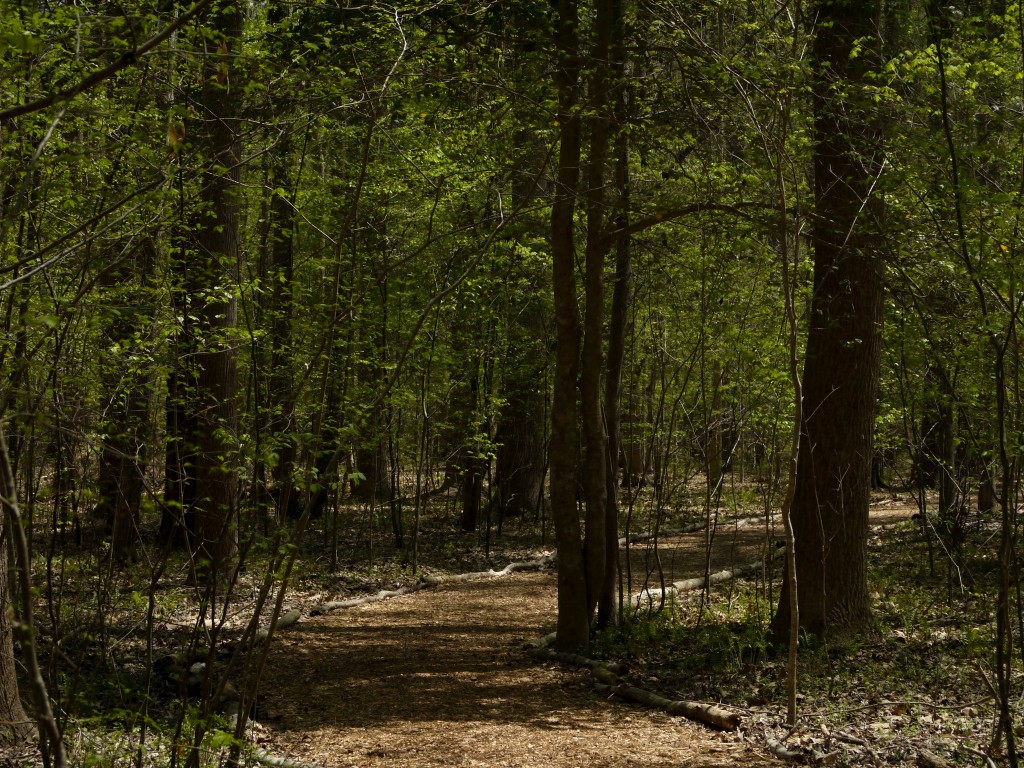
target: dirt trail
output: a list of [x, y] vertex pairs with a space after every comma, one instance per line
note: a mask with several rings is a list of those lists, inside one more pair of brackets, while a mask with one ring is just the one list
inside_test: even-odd
[[269, 728], [271, 753], [324, 766], [514, 766], [546, 768], [625, 766], [632, 768], [707, 768], [763, 765], [772, 761], [729, 735], [717, 734], [693, 723], [602, 698], [592, 691], [588, 677], [579, 671], [537, 664], [523, 655], [523, 645], [554, 626], [555, 575], [531, 573], [494, 580], [452, 584], [396, 599], [309, 619], [278, 636], [264, 679], [260, 719]]

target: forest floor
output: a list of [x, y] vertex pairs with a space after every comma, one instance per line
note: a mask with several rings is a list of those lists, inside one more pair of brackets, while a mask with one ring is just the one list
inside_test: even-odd
[[[710, 596], [681, 597], [674, 607], [675, 621], [697, 610], [696, 625], [711, 629], [717, 648], [710, 656], [690, 632], [686, 643], [649, 625], [645, 639], [623, 636], [596, 649], [602, 656], [627, 661], [635, 682], [674, 698], [722, 701], [744, 716], [738, 732], [720, 733], [689, 721], [606, 698], [593, 690], [588, 673], [531, 660], [523, 651], [530, 642], [554, 628], [556, 595], [553, 571], [452, 584], [309, 619], [280, 635], [264, 675], [256, 738], [272, 753], [319, 766], [567, 766], [696, 767], [760, 765], [776, 762], [767, 745], [791, 750], [790, 758], [836, 765], [913, 765], [927, 754], [956, 751], [952, 736], [980, 738], [988, 722], [966, 703], [985, 696], [976, 681], [958, 692], [954, 680], [946, 698], [915, 690], [911, 703], [900, 699], [899, 679], [886, 699], [875, 687], [886, 679], [860, 683], [855, 676], [872, 674], [871, 660], [880, 658], [888, 632], [860, 648], [812, 654], [806, 674], [814, 678], [800, 700], [806, 726], [789, 734], [784, 728], [783, 662], [747, 637], [743, 622], [728, 622], [730, 604], [748, 612], [765, 586], [722, 585]], [[707, 566], [708, 532], [701, 531], [660, 541], [655, 555], [648, 544], [633, 545], [631, 564], [634, 592], [641, 584], [703, 575]], [[763, 523], [748, 519], [719, 524], [711, 541], [710, 572], [758, 561], [769, 550]], [[912, 535], [910, 498], [880, 496], [872, 506], [872, 541], [874, 550], [895, 526]], [[895, 643], [912, 644], [906, 628], [896, 630]]]
[[[597, 692], [587, 671], [528, 657], [527, 645], [555, 629], [556, 589], [554, 569], [463, 581], [443, 581], [551, 553], [541, 520], [507, 520], [503, 532], [457, 533], [458, 509], [453, 498], [435, 498], [422, 518], [414, 573], [409, 536], [401, 550], [394, 547], [387, 510], [348, 509], [335, 520], [318, 520], [302, 548], [283, 609], [302, 618], [274, 635], [247, 738], [280, 766], [628, 766], [636, 768], [780, 765], [774, 754], [787, 749], [791, 760], [834, 766], [944, 765], [922, 761], [924, 755], [939, 755], [951, 766], [995, 765], [991, 676], [995, 563], [994, 522], [972, 514], [956, 557], [944, 555], [939, 539], [910, 517], [918, 510], [911, 494], [886, 492], [872, 497], [868, 558], [876, 631], [851, 643], [830, 646], [801, 639], [798, 729], [785, 729], [785, 652], [773, 646], [766, 632], [780, 578], [778, 519], [756, 517], [758, 504], [748, 489], [738, 488], [712, 528], [636, 541], [623, 559], [626, 594], [753, 563], [763, 565], [744, 577], [677, 594], [659, 611], [659, 601], [640, 601], [625, 624], [596, 637], [591, 655], [628, 666], [628, 683], [676, 699], [719, 704], [742, 717], [738, 730], [724, 733]], [[52, 629], [42, 622], [43, 667], [63, 670], [58, 687], [72, 765], [167, 766], [176, 722], [193, 717], [196, 693], [146, 660], [176, 659], [187, 668], [205, 631], [198, 621], [199, 595], [181, 562], [139, 563], [139, 569], [102, 580], [106, 568], [89, 536], [65, 561], [60, 653], [50, 656]], [[245, 567], [215, 648], [231, 651], [249, 620], [265, 567], [258, 557]], [[204, 765], [221, 765], [226, 753], [213, 737], [232, 728], [221, 714], [203, 743]], [[659, 523], [660, 530], [689, 527], [703, 515], [684, 502]], [[631, 519], [634, 532], [647, 532], [660, 514], [641, 498]], [[0, 768], [40, 764], [36, 751], [0, 751]], [[443, 583], [384, 601], [371, 601], [378, 591], [424, 586], [425, 576]], [[328, 601], [362, 598], [371, 602], [314, 616], [312, 609]], [[154, 584], [151, 628], [145, 622], [146, 584]], [[152, 723], [141, 747], [142, 723]]]
[[593, 692], [588, 675], [556, 665], [541, 665], [524, 655], [525, 645], [553, 626], [556, 584], [552, 573], [529, 573], [498, 579], [450, 584], [399, 598], [310, 619], [281, 637], [264, 678], [263, 718], [272, 752], [323, 766], [520, 766], [524, 767], [619, 766], [662, 768], [762, 765], [764, 754], [730, 735], [717, 733], [690, 722], [606, 700]]

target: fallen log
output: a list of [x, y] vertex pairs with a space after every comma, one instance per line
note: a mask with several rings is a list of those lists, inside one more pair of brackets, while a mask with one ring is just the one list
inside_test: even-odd
[[264, 749], [258, 749], [253, 753], [253, 757], [257, 763], [274, 768], [321, 768], [315, 764], [305, 763], [287, 758], [273, 755]]
[[[301, 619], [301, 613], [298, 609], [293, 609], [278, 617], [277, 621], [272, 625], [275, 632], [279, 630], [296, 624]], [[270, 633], [271, 627], [266, 627], [256, 631], [255, 640], [257, 644], [265, 642], [268, 638]]]
[[[661, 601], [675, 594], [694, 590], [758, 572], [763, 566], [761, 560], [734, 568], [713, 573], [706, 577], [702, 576], [683, 580], [675, 582], [663, 589], [646, 589], [629, 597], [629, 604], [631, 608], [636, 609], [645, 603], [650, 604]], [[780, 557], [785, 550], [777, 550], [771, 557]]]
[[511, 563], [499, 571], [492, 570], [451, 575], [425, 577], [424, 581], [432, 586], [447, 583], [453, 583], [506, 577], [516, 572], [536, 571], [553, 565], [557, 559], [556, 555], [552, 553], [545, 553], [544, 555], [529, 561]]
[[650, 532], [639, 534], [633, 534], [627, 537], [622, 537], [618, 539], [619, 546], [625, 546], [628, 539], [629, 544], [639, 543], [651, 540], [655, 538], [666, 538], [698, 532], [707, 528], [707, 520], [681, 528], [673, 529], [667, 529], [655, 532]]
[[492, 570], [460, 574], [423, 577], [419, 582], [392, 590], [382, 590], [374, 594], [344, 600], [324, 602], [310, 610], [309, 615], [314, 616], [325, 614], [337, 610], [345, 609], [378, 602], [406, 595], [443, 584], [505, 577], [520, 571], [540, 570], [553, 564], [556, 560], [556, 554], [546, 553], [541, 556], [529, 561], [511, 563], [499, 571]]
[[596, 666], [590, 670], [601, 690], [611, 693], [623, 699], [661, 710], [673, 715], [679, 715], [691, 720], [722, 730], [736, 730], [742, 719], [738, 713], [731, 712], [715, 705], [683, 700], [673, 700], [652, 692], [622, 682], [618, 676], [604, 666]]
[[952, 763], [945, 759], [929, 751], [922, 749], [918, 754], [916, 762], [919, 768], [954, 768]]
[[345, 600], [325, 602], [311, 609], [308, 615], [316, 616], [343, 609], [379, 602], [396, 597], [407, 595], [436, 585], [424, 580], [393, 590], [382, 590], [374, 594]]

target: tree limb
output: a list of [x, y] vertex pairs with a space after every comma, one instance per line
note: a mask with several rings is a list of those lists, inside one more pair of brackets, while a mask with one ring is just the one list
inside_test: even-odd
[[742, 202], [733, 204], [711, 203], [702, 202], [676, 208], [672, 208], [657, 212], [652, 215], [621, 228], [609, 231], [604, 238], [606, 243], [611, 243], [626, 237], [631, 236], [656, 225], [689, 215], [705, 212], [716, 212], [727, 213], [751, 221], [755, 219], [744, 211], [748, 209], [766, 209], [765, 204], [752, 202]]
[[180, 16], [160, 32], [130, 51], [125, 52], [109, 65], [90, 74], [71, 87], [30, 102], [0, 111], [0, 124], [18, 117], [45, 109], [59, 102], [71, 100], [76, 96], [104, 82], [121, 70], [137, 63], [140, 58], [167, 40], [174, 32], [199, 15], [211, 4], [212, 0], [198, 0], [190, 10]]

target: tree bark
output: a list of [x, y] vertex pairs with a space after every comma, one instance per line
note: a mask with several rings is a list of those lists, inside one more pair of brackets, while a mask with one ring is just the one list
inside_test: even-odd
[[[278, 457], [273, 470], [275, 508], [279, 521], [293, 515], [301, 503], [293, 479], [296, 456], [296, 420], [295, 397], [293, 393], [291, 332], [293, 309], [293, 280], [295, 205], [281, 191], [293, 194], [294, 183], [289, 172], [290, 141], [284, 136], [273, 154], [270, 183], [271, 193], [268, 228], [269, 264], [267, 278], [271, 291], [266, 312], [269, 316], [269, 369], [266, 407], [269, 412], [269, 435]], [[274, 15], [280, 16], [280, 4], [274, 4]]]
[[29, 742], [35, 735], [35, 728], [26, 713], [21, 701], [17, 677], [17, 665], [14, 652], [13, 639], [13, 612], [11, 608], [11, 591], [8, 579], [10, 571], [9, 560], [9, 547], [6, 540], [0, 543], [0, 625], [0, 724], [0, 743], [15, 744]]
[[[97, 483], [98, 495], [96, 513], [104, 518], [111, 531], [111, 556], [115, 562], [129, 562], [134, 558], [135, 548], [139, 540], [139, 517], [143, 492], [148, 440], [148, 412], [152, 393], [151, 370], [142, 369], [126, 375], [121, 353], [105, 352], [103, 375], [110, 402], [103, 425], [104, 436]], [[135, 261], [125, 261], [121, 268], [106, 273], [105, 280], [113, 301], [121, 303], [121, 295], [116, 293], [118, 284], [134, 285], [130, 281], [132, 274], [138, 275], [144, 283], [151, 273], [156, 256], [154, 241], [147, 239], [141, 245]], [[151, 307], [143, 305], [134, 316], [122, 311], [113, 314], [107, 333], [115, 349], [131, 349], [133, 336], [140, 323], [150, 320]]]
[[378, 413], [373, 420], [369, 431], [379, 436], [375, 438], [368, 437], [372, 442], [359, 446], [355, 452], [355, 468], [364, 478], [353, 481], [352, 494], [354, 498], [367, 502], [380, 503], [389, 499], [392, 491], [386, 445], [383, 436], [385, 428], [382, 415]]
[[[598, 598], [597, 628], [602, 629], [618, 622], [617, 586], [619, 573], [618, 550], [618, 470], [621, 447], [621, 417], [622, 377], [625, 355], [628, 310], [631, 300], [631, 240], [628, 236], [616, 240], [615, 273], [609, 322], [604, 403], [604, 414], [607, 433], [606, 457], [605, 534], [605, 571]], [[611, 57], [616, 122], [614, 187], [616, 191], [618, 212], [615, 222], [616, 229], [627, 230], [630, 218], [628, 135], [626, 129], [627, 106], [624, 62], [625, 30], [622, 0], [614, 0], [611, 7], [613, 38]]]
[[499, 513], [502, 518], [515, 517], [534, 512], [538, 508], [543, 490], [544, 460], [544, 394], [538, 384], [540, 373], [533, 375], [513, 384], [514, 389], [506, 392], [506, 401], [494, 440], [498, 443], [494, 482]]
[[238, 393], [236, 340], [231, 335], [237, 325], [236, 289], [239, 272], [239, 226], [237, 186], [240, 180], [241, 141], [239, 127], [242, 82], [240, 70], [231, 66], [238, 53], [244, 13], [240, 5], [226, 1], [212, 10], [205, 23], [213, 36], [205, 41], [208, 49], [203, 61], [203, 85], [200, 95], [197, 146], [206, 153], [207, 171], [200, 192], [194, 247], [198, 287], [192, 298], [198, 298], [197, 319], [198, 350], [195, 358], [198, 369], [195, 426], [196, 537], [194, 552], [207, 576], [218, 581], [231, 578], [237, 547], [237, 485]]
[[556, 33], [557, 60], [556, 79], [559, 102], [558, 122], [561, 129], [554, 201], [552, 206], [551, 239], [553, 266], [553, 287], [557, 345], [553, 387], [552, 428], [550, 454], [552, 516], [558, 550], [558, 599], [557, 650], [568, 652], [587, 647], [589, 642], [589, 614], [586, 601], [586, 586], [580, 524], [576, 500], [577, 453], [578, 449], [576, 380], [579, 367], [581, 329], [577, 305], [575, 262], [574, 214], [578, 189], [581, 151], [579, 101], [578, 9], [575, 0], [559, 0]]
[[[494, 501], [498, 506], [499, 532], [505, 517], [517, 517], [538, 512], [542, 500], [545, 470], [545, 431], [547, 346], [546, 309], [542, 301], [539, 283], [548, 277], [541, 271], [533, 268], [526, 274], [533, 289], [524, 293], [521, 301], [509, 308], [513, 315], [509, 323], [504, 380], [504, 401], [495, 432], [497, 448], [493, 486], [496, 490]], [[512, 184], [513, 208], [519, 209], [535, 199], [539, 191], [538, 181], [546, 158], [546, 148], [533, 130], [523, 129], [515, 132], [512, 140], [516, 155], [525, 157], [523, 171]], [[514, 254], [518, 252], [527, 235], [540, 236], [531, 222], [517, 229], [513, 241]]]
[[[804, 420], [792, 517], [795, 537], [800, 626], [813, 633], [857, 634], [871, 627], [866, 560], [873, 427], [879, 376], [883, 297], [882, 268], [878, 233], [881, 200], [872, 189], [882, 169], [879, 119], [871, 113], [861, 87], [877, 60], [876, 46], [878, 3], [847, 0], [822, 0], [817, 5], [817, 32], [814, 45], [813, 96], [815, 139], [814, 156], [815, 218], [812, 242], [814, 253], [814, 284], [803, 381]], [[789, 634], [789, 596], [784, 583], [772, 629], [782, 638]]]
[[[596, 0], [595, 43], [590, 58], [591, 74], [589, 92], [590, 151], [587, 166], [585, 276], [585, 310], [580, 382], [580, 394], [584, 448], [584, 479], [586, 524], [584, 544], [588, 615], [592, 615], [596, 608], [608, 566], [606, 549], [607, 443], [601, 394], [601, 378], [604, 362], [603, 346], [604, 312], [604, 267], [609, 251], [604, 224], [606, 200], [605, 183], [610, 123], [608, 90], [613, 0]], [[617, 557], [617, 545], [613, 550]]]

